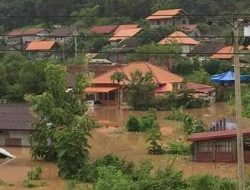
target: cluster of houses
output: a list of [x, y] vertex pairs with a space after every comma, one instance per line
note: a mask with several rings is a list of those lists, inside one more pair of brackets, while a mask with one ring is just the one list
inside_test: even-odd
[[[194, 97], [201, 97], [206, 98], [211, 102], [215, 102], [215, 88], [211, 86], [190, 82], [186, 82], [183, 78], [149, 62], [138, 61], [127, 64], [109, 64], [113, 62], [118, 63], [123, 63], [123, 57], [118, 53], [125, 52], [133, 52], [138, 45], [136, 37], [143, 29], [138, 24], [125, 24], [121, 25], [113, 25], [95, 26], [89, 29], [89, 34], [102, 35], [109, 37], [108, 41], [116, 54], [112, 55], [109, 60], [99, 59], [102, 64], [90, 64], [86, 67], [81, 65], [67, 65], [68, 79], [68, 88], [73, 87], [75, 83], [75, 77], [79, 74], [88, 71], [94, 72], [95, 76], [91, 82], [91, 86], [86, 88], [85, 92], [96, 102], [105, 105], [116, 105], [126, 100], [126, 96], [120, 90], [126, 88], [128, 82], [116, 83], [110, 79], [115, 72], [122, 72], [128, 80], [134, 71], [139, 71], [144, 74], [151, 71], [156, 88], [154, 92], [157, 97], [168, 92], [178, 91], [184, 89], [191, 90]], [[215, 41], [201, 41], [201, 36], [198, 24], [190, 24], [190, 17], [188, 13], [181, 9], [175, 9], [171, 10], [161, 10], [154, 13], [146, 18], [152, 29], [162, 26], [168, 26], [172, 25], [176, 26], [178, 30], [167, 36], [158, 42], [159, 45], [168, 45], [174, 43], [180, 44], [183, 56], [200, 55], [200, 59], [215, 59], [231, 61], [233, 57], [234, 50], [232, 46], [227, 46], [221, 42]], [[58, 57], [57, 50], [71, 39], [76, 37], [79, 33], [74, 27], [65, 27], [57, 26], [52, 30], [33, 28], [16, 30], [12, 31], [6, 35], [7, 48], [11, 50], [20, 50], [28, 52], [30, 57], [34, 51], [38, 54], [45, 52], [52, 52], [54, 57]], [[224, 130], [212, 131], [194, 134], [187, 139], [193, 142], [194, 150], [193, 157], [195, 161], [208, 161], [231, 162], [236, 161], [236, 134], [235, 130]], [[30, 124], [33, 119], [29, 105], [23, 104], [0, 104], [0, 146], [29, 146], [29, 136], [32, 131]], [[250, 161], [250, 130], [244, 130], [245, 161]], [[250, 50], [250, 46], [243, 50]], [[99, 60], [92, 59], [92, 63]]]

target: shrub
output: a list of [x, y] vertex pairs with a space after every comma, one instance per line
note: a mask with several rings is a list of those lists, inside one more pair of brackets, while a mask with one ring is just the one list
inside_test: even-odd
[[125, 175], [119, 170], [118, 171], [115, 167], [109, 166], [105, 166], [107, 167], [99, 167], [98, 169], [98, 173], [99, 177], [94, 185], [94, 190], [132, 190], [133, 181], [132, 180], [129, 176]]
[[31, 188], [45, 186], [46, 184], [47, 183], [42, 181], [38, 181], [26, 179], [24, 180], [23, 181], [23, 186], [27, 188]]
[[150, 154], [157, 155], [164, 154], [165, 152], [161, 145], [158, 143], [162, 140], [161, 137], [161, 131], [160, 133], [159, 128], [152, 128], [150, 131], [149, 129], [149, 133], [147, 141], [149, 143], [148, 152]]
[[181, 142], [171, 142], [169, 145], [168, 150], [167, 148], [167, 153], [174, 154], [185, 155], [190, 153], [190, 146], [188, 144]]
[[98, 168], [101, 167], [106, 167], [110, 166], [115, 168], [123, 173], [127, 175], [131, 175], [133, 172], [134, 165], [133, 162], [128, 162], [114, 155], [107, 155], [102, 158], [97, 160], [92, 164], [89, 164], [79, 170], [78, 178], [80, 181], [92, 183], [96, 182], [99, 176], [98, 173]]
[[140, 131], [145, 131], [149, 129], [158, 128], [159, 128], [159, 126], [156, 120], [157, 118], [155, 113], [151, 111], [152, 112], [150, 112], [146, 115], [141, 118], [140, 127]]
[[27, 173], [28, 180], [39, 180], [42, 173], [42, 168], [40, 166], [36, 166], [35, 168]]
[[127, 130], [132, 132], [136, 132], [140, 131], [140, 124], [138, 119], [136, 118], [138, 117], [133, 116], [129, 116], [126, 126]]
[[235, 182], [227, 178], [220, 178], [216, 176], [212, 176], [212, 175], [207, 174], [205, 175], [201, 175], [190, 177], [188, 180], [188, 185], [190, 190], [212, 190], [236, 190], [236, 186]]

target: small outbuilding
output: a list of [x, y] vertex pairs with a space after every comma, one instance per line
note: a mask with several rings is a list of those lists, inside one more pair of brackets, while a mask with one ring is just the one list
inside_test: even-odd
[[[224, 130], [222, 131], [212, 131], [199, 133], [195, 133], [188, 137], [188, 141], [191, 141], [193, 144], [193, 160], [197, 162], [236, 162], [237, 160], [237, 149], [236, 134], [236, 130]], [[250, 129], [246, 129], [243, 131], [244, 141], [244, 158], [245, 162], [250, 162]]]
[[27, 104], [0, 104], [0, 146], [30, 146], [29, 137], [31, 133], [33, 130], [31, 126], [30, 126], [33, 119], [32, 115], [31, 114], [30, 106]]

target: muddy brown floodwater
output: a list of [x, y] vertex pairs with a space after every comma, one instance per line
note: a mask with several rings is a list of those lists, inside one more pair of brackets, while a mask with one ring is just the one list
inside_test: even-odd
[[41, 181], [45, 181], [46, 185], [44, 187], [34, 188], [31, 189], [47, 190], [54, 190], [65, 189], [65, 185], [64, 181], [57, 176], [57, 168], [55, 164], [42, 161], [35, 161], [31, 159], [30, 153], [28, 148], [22, 148], [2, 147], [4, 148], [17, 157], [16, 159], [12, 161], [7, 164], [0, 167], [0, 179], [9, 184], [13, 184], [13, 186], [7, 187], [0, 187], [0, 189], [12, 190], [21, 190], [25, 189], [27, 190], [27, 188], [22, 187], [22, 181], [27, 178], [27, 172], [31, 170], [34, 167], [38, 165], [42, 167], [43, 172], [42, 174]]
[[[133, 161], [137, 163], [146, 160], [150, 160], [154, 164], [155, 168], [160, 168], [172, 162], [174, 158], [170, 155], [164, 155], [158, 156], [148, 155], [147, 152], [146, 136], [142, 133], [128, 133], [124, 128], [127, 119], [129, 115], [143, 116], [145, 112], [132, 111], [128, 110], [118, 110], [117, 107], [96, 107], [90, 111], [90, 115], [91, 115], [98, 120], [105, 121], [109, 121], [115, 125], [119, 126], [119, 128], [111, 128], [110, 130], [103, 128], [105, 130], [97, 129], [93, 130], [93, 138], [90, 139], [90, 144], [92, 148], [90, 150], [90, 159], [94, 160], [110, 153], [118, 155], [123, 158]], [[190, 156], [179, 156], [176, 160], [174, 166], [175, 168], [183, 171], [185, 176], [188, 176], [203, 173], [209, 173], [220, 176], [233, 178], [236, 177], [236, 163], [198, 163], [192, 162]], [[189, 114], [200, 117], [209, 127], [212, 121], [218, 120], [224, 118], [233, 118], [233, 111], [231, 107], [223, 103], [218, 103], [208, 108], [186, 110]], [[164, 135], [163, 142], [166, 143], [170, 141], [181, 139], [183, 138], [183, 133], [179, 122], [167, 121], [163, 118], [171, 112], [157, 112], [158, 121], [162, 129]], [[249, 119], [243, 119], [243, 127], [249, 127], [250, 121]], [[247, 171], [250, 175], [250, 164], [246, 164]]]
[[[173, 161], [174, 157], [170, 155], [162, 155], [158, 156], [148, 155], [147, 152], [146, 135], [142, 133], [129, 133], [124, 129], [124, 125], [129, 115], [133, 114], [141, 117], [146, 112], [138, 112], [126, 110], [119, 110], [115, 107], [96, 107], [88, 113], [98, 120], [110, 122], [119, 127], [103, 128], [94, 129], [92, 133], [93, 137], [89, 139], [89, 144], [91, 145], [90, 154], [90, 161], [93, 161], [107, 154], [115, 154], [125, 159], [138, 163], [145, 160], [151, 161], [156, 168], [162, 168]], [[36, 165], [40, 165], [43, 169], [42, 180], [47, 182], [47, 186], [36, 188], [33, 189], [46, 190], [56, 190], [65, 189], [65, 181], [57, 177], [57, 168], [55, 164], [41, 161], [35, 161], [30, 158], [29, 148], [15, 148], [5, 147], [8, 151], [17, 157], [15, 160], [5, 165], [0, 167], [0, 180], [4, 180], [6, 182], [15, 185], [4, 189], [18, 189], [22, 190], [27, 188], [22, 187], [22, 182], [26, 177], [29, 170]], [[192, 162], [190, 156], [179, 156], [174, 163], [175, 168], [183, 171], [185, 176], [188, 176], [203, 173], [209, 173], [225, 177], [236, 178], [236, 163], [198, 163]], [[232, 109], [227, 104], [220, 103], [208, 108], [187, 110], [190, 114], [201, 117], [208, 126], [212, 121], [220, 119], [224, 117], [232, 118]], [[163, 143], [167, 143], [171, 141], [181, 139], [183, 134], [180, 123], [172, 121], [167, 121], [163, 118], [170, 112], [157, 112], [158, 121], [164, 134]], [[250, 119], [244, 119], [243, 124], [246, 128], [250, 123]], [[250, 173], [250, 164], [246, 164], [246, 170], [249, 175]]]

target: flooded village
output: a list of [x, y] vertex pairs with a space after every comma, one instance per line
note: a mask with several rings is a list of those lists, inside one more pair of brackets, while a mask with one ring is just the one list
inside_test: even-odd
[[11, 1], [3, 0], [0, 4], [0, 40], [0, 189], [21, 190], [30, 188], [42, 190], [186, 190], [241, 190], [250, 189], [250, 28], [250, 3], [246, 0], [241, 0], [229, 2], [212, 0], [208, 1], [192, 0], [186, 2], [179, 0], [103, 0], [59, 0], [43, 1], [39, 0], [19, 1]]

